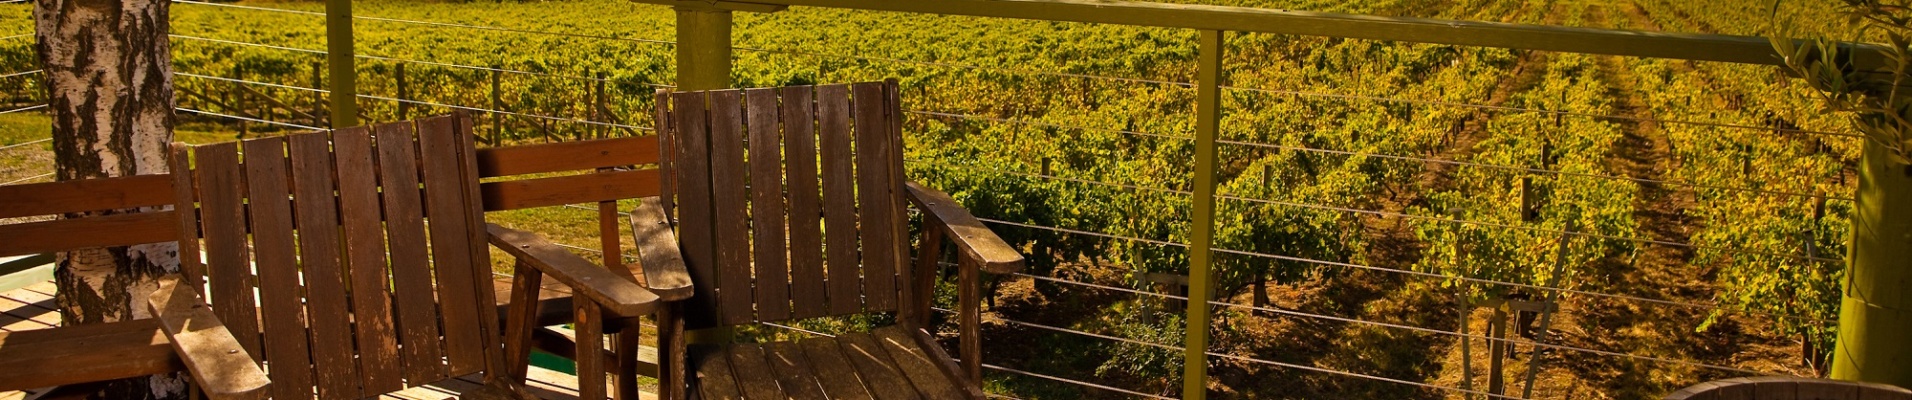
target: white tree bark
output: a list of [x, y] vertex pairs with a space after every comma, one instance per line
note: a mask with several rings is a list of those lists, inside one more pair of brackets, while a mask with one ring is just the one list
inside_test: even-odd
[[[165, 147], [172, 138], [174, 97], [168, 32], [169, 2], [165, 0], [37, 0], [34, 11], [40, 59], [44, 69], [52, 123], [57, 176], [61, 181], [167, 173]], [[71, 252], [58, 256], [57, 299], [65, 325], [99, 323], [151, 317], [145, 302], [160, 275], [178, 272], [178, 246], [169, 243]], [[177, 374], [112, 383], [89, 397], [118, 399], [185, 398], [185, 382]], [[137, 212], [141, 210], [117, 210], [102, 213]]]

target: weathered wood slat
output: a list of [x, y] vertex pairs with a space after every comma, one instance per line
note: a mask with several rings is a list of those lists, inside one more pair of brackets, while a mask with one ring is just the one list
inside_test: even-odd
[[418, 121], [418, 140], [424, 178], [433, 269], [445, 330], [443, 334], [445, 353], [450, 369], [448, 376], [460, 376], [481, 371], [485, 367], [484, 350], [479, 325], [482, 320], [478, 311], [486, 304], [479, 301], [478, 284], [490, 279], [474, 276], [473, 263], [469, 230], [477, 228], [469, 225], [466, 192], [463, 181], [477, 178], [461, 173], [462, 142], [455, 132], [454, 121], [451, 116], [441, 116]]
[[[505, 350], [504, 365], [507, 370], [503, 372], [515, 381], [525, 379], [532, 343], [532, 330], [536, 328], [537, 309], [533, 307], [510, 307], [505, 317], [504, 346]], [[531, 304], [538, 301], [543, 274], [521, 260], [516, 263], [511, 296], [512, 304], [522, 305]]]
[[[269, 392], [276, 398], [308, 398], [313, 396], [313, 367], [308, 345], [302, 285], [295, 250], [290, 193], [285, 143], [284, 138], [264, 138], [243, 141], [245, 183], [253, 242], [254, 263], [258, 279], [261, 313], [265, 337], [266, 357], [271, 365], [270, 378], [275, 383]], [[222, 276], [214, 279], [229, 279]]]
[[374, 126], [382, 200], [386, 214], [386, 236], [391, 264], [392, 288], [398, 314], [397, 324], [400, 334], [400, 351], [403, 356], [405, 378], [409, 385], [415, 385], [443, 379], [447, 376], [439, 330], [439, 316], [436, 305], [424, 223], [416, 151], [412, 122], [401, 122]]
[[905, 333], [909, 334], [921, 350], [926, 353], [937, 369], [951, 382], [967, 394], [968, 398], [979, 399], [986, 397], [980, 386], [981, 381], [974, 381], [967, 379], [967, 374], [941, 346], [941, 345], [923, 329], [908, 329]]
[[604, 335], [603, 316], [601, 308], [593, 302], [574, 302], [574, 320], [577, 348], [582, 349], [574, 354], [579, 385], [579, 399], [584, 400], [602, 400], [606, 398], [606, 358], [601, 350], [604, 346], [603, 339]]
[[904, 375], [902, 371], [889, 356], [888, 351], [883, 348], [871, 334], [857, 332], [840, 335], [836, 338], [844, 353], [878, 399], [885, 400], [905, 400], [920, 399], [916, 389]]
[[685, 307], [683, 315], [687, 329], [699, 329], [714, 326], [720, 311], [717, 306], [715, 290], [717, 279], [715, 268], [716, 257], [711, 224], [712, 220], [708, 131], [707, 94], [694, 92], [671, 95], [674, 152], [673, 159], [675, 163], [673, 180], [677, 196], [674, 202], [683, 252], [694, 282], [694, 296]]
[[780, 387], [789, 398], [800, 400], [823, 400], [828, 399], [815, 375], [811, 373], [811, 364], [802, 349], [795, 342], [771, 342], [763, 345], [766, 361]]
[[355, 127], [335, 131], [333, 137], [339, 188], [339, 198], [350, 278], [356, 342], [358, 346], [361, 386], [364, 393], [379, 393], [395, 391], [402, 388], [396, 331], [393, 317], [383, 231], [372, 141], [367, 128]]
[[711, 167], [711, 201], [717, 279], [720, 322], [729, 325], [745, 323], [754, 320], [748, 217], [744, 136], [742, 114], [741, 93], [734, 90], [710, 92], [709, 156]]
[[924, 398], [935, 400], [954, 400], [966, 398], [943, 372], [939, 370], [932, 355], [921, 348], [913, 337], [901, 327], [890, 326], [877, 329], [873, 331], [875, 339], [888, 354], [898, 368]]
[[[659, 149], [659, 167], [675, 165], [678, 156], [677, 131], [676, 122], [671, 111], [673, 101], [669, 89], [658, 89], [654, 97], [654, 105], [653, 109]], [[666, 174], [661, 177], [660, 190], [661, 206], [667, 216], [676, 217], [677, 176], [672, 174]]]
[[834, 338], [809, 338], [798, 343], [809, 361], [813, 372], [830, 399], [855, 399], [862, 400], [875, 398], [869, 391], [853, 365]]
[[659, 142], [656, 136], [635, 137], [551, 143], [480, 149], [477, 153], [479, 177], [495, 177], [615, 167], [638, 166], [659, 163]]
[[896, 212], [899, 181], [891, 170], [892, 158], [897, 156], [895, 138], [891, 137], [887, 97], [884, 83], [860, 83], [852, 85], [856, 131], [857, 192], [863, 255], [864, 294], [868, 311], [895, 311], [897, 304], [898, 286], [896, 282], [897, 271], [903, 264], [903, 238], [895, 234], [900, 223]]
[[858, 223], [853, 175], [853, 161], [849, 87], [842, 85], [818, 86], [818, 103], [824, 216], [824, 235], [829, 297], [829, 315], [842, 315], [862, 311], [862, 289], [859, 276], [862, 268], [858, 259]]
[[[310, 365], [278, 364], [298, 368], [292, 371], [275, 372], [274, 379], [269, 379], [252, 357], [237, 353], [241, 346], [214, 314], [201, 305], [205, 304], [192, 286], [182, 286], [178, 279], [169, 278], [162, 281], [147, 303], [172, 346], [194, 378], [194, 386], [211, 399], [257, 399], [266, 397], [268, 383], [272, 383], [271, 392], [274, 396], [298, 396], [281, 398], [311, 398]], [[301, 353], [295, 356], [284, 354], [274, 355], [274, 363], [281, 359], [295, 360], [306, 355]], [[279, 380], [280, 376], [299, 380]]]
[[174, 203], [172, 187], [174, 177], [162, 174], [77, 180], [43, 183], [0, 186], [0, 219], [22, 217], [167, 205]]
[[185, 366], [171, 345], [171, 341], [159, 328], [159, 319], [139, 319], [130, 321], [100, 324], [91, 324], [12, 332], [0, 332], [0, 371], [6, 371], [6, 379], [0, 380], [0, 391], [24, 390], [58, 385], [151, 375], [185, 370]]
[[645, 286], [665, 301], [675, 301], [687, 298], [692, 294], [692, 283], [677, 239], [662, 208], [663, 199], [659, 198], [646, 198], [641, 201], [631, 214], [632, 231], [638, 251], [639, 264], [645, 276]]
[[200, 198], [203, 217], [211, 298], [218, 316], [256, 361], [263, 361], [257, 310], [254, 295], [253, 276], [246, 237], [242, 174], [237, 143], [222, 143], [198, 147], [196, 177], [202, 190]]
[[750, 200], [755, 298], [759, 321], [779, 321], [788, 319], [790, 314], [790, 292], [787, 254], [788, 248], [785, 236], [786, 222], [781, 147], [778, 95], [775, 89], [754, 89], [746, 91], [747, 116], [749, 135]]
[[[474, 326], [478, 331], [484, 349], [495, 349], [502, 346], [498, 341], [503, 335], [499, 330], [499, 315], [495, 308], [488, 306], [496, 303], [496, 294], [489, 285], [492, 274], [492, 265], [486, 232], [479, 228], [485, 226], [482, 201], [479, 188], [476, 144], [475, 121], [469, 112], [454, 112], [455, 120], [454, 128], [460, 144], [458, 150], [459, 166], [465, 178], [460, 179], [460, 187], [464, 190], [463, 203], [467, 229], [464, 233], [471, 262], [468, 266], [477, 298], [479, 322]], [[505, 370], [503, 355], [497, 351], [483, 351], [487, 372], [494, 373]]]
[[823, 254], [823, 238], [820, 223], [822, 213], [816, 140], [814, 88], [807, 86], [780, 88], [785, 164], [789, 198], [788, 233], [790, 261], [790, 286], [792, 290], [792, 318], [812, 318], [825, 315], [827, 308]]
[[290, 136], [289, 145], [293, 196], [298, 199], [323, 199], [327, 201], [310, 200], [294, 204], [294, 211], [297, 216], [300, 264], [304, 273], [314, 368], [319, 398], [360, 398], [361, 394], [352, 336], [345, 272], [340, 257], [342, 250], [337, 202], [331, 200], [335, 195], [334, 167], [328, 135], [314, 133]]
[[[202, 254], [199, 240], [200, 224], [195, 192], [196, 187], [190, 167], [191, 147], [180, 143], [172, 143], [168, 149], [168, 164], [178, 172], [171, 174], [175, 206], [176, 235], [180, 238], [178, 242], [179, 254]], [[205, 266], [201, 257], [179, 257], [180, 270], [186, 281], [196, 288], [204, 287]]]
[[[0, 230], [0, 256], [29, 255], [80, 249], [175, 241], [178, 236], [178, 215], [171, 211], [144, 212], [16, 224], [8, 226], [7, 230]], [[240, 232], [244, 233], [244, 227], [240, 227]]]
[[776, 380], [771, 378], [773, 374], [771, 367], [766, 360], [764, 349], [758, 344], [734, 344], [728, 349], [727, 353], [732, 371], [738, 378], [740, 388], [747, 398], [758, 399], [788, 399]]
[[691, 356], [697, 366], [697, 385], [702, 395], [702, 399], [709, 400], [739, 400], [744, 399], [741, 389], [738, 385], [738, 378], [732, 371], [726, 352], [718, 349], [701, 347], [691, 349]]
[[656, 196], [660, 172], [652, 169], [644, 170], [610, 171], [578, 175], [484, 183], [479, 186], [486, 211], [501, 211], [589, 203]]

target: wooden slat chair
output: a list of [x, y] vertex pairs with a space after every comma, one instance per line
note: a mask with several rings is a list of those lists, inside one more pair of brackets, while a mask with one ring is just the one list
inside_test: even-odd
[[[1021, 270], [1024, 258], [946, 195], [904, 179], [898, 86], [893, 81], [829, 86], [661, 93], [657, 111], [667, 156], [666, 209], [674, 214], [695, 288], [681, 322], [694, 329], [866, 313], [897, 312], [896, 326], [792, 343], [728, 344], [667, 365], [696, 371], [695, 381], [686, 382], [706, 399], [831, 398], [915, 399], [980, 398], [979, 272], [1008, 273]], [[964, 365], [960, 368], [925, 331], [943, 238], [953, 239], [960, 259], [960, 351]], [[905, 198], [924, 211], [925, 228], [914, 266], [910, 261]]]
[[[665, 301], [684, 300], [691, 295], [690, 280], [675, 237], [665, 219], [660, 199], [659, 145], [656, 135], [483, 149], [478, 152], [478, 171], [486, 181], [480, 187], [486, 211], [493, 212], [596, 203], [603, 267], [622, 279], [639, 282]], [[572, 294], [562, 285], [547, 285], [539, 271], [552, 268], [592, 268], [587, 264], [565, 266], [519, 266], [511, 281], [500, 282], [498, 292], [512, 304], [538, 304], [537, 308], [519, 307], [507, 311], [508, 365], [522, 365], [531, 346], [579, 362], [581, 371], [600, 368], [613, 372], [618, 399], [637, 399], [638, 375], [668, 380], [655, 362], [672, 349], [644, 348], [640, 343], [641, 316], [572, 302]], [[515, 254], [559, 254], [568, 250], [538, 238], [493, 225], [493, 242]], [[626, 264], [619, 255], [625, 254], [621, 238], [619, 200], [641, 199], [629, 215], [639, 262]], [[580, 373], [580, 393], [582, 398], [604, 398], [602, 374]], [[578, 350], [604, 347], [600, 334], [614, 334], [612, 355]], [[543, 327], [573, 323], [576, 337], [569, 337]], [[682, 331], [660, 330], [657, 339], [665, 344], [678, 340]], [[671, 306], [658, 309], [659, 319], [670, 319]], [[526, 261], [576, 256], [568, 256], [524, 257]]]
[[[269, 392], [273, 398], [361, 398], [483, 372], [487, 390], [462, 394], [469, 398], [529, 398], [515, 383], [525, 374], [522, 360], [507, 364], [496, 313], [487, 242], [496, 243], [526, 266], [562, 281], [591, 304], [623, 314], [645, 314], [655, 308], [656, 295], [573, 254], [546, 251], [531, 234], [484, 226], [477, 163], [469, 117], [462, 113], [416, 121], [192, 147], [175, 144], [171, 155], [175, 171], [192, 171], [174, 175], [182, 198], [196, 199], [198, 218], [182, 218], [183, 231], [202, 232], [205, 263], [186, 257], [187, 284], [168, 284], [183, 297], [192, 296], [204, 279], [214, 311], [273, 380]], [[182, 241], [182, 253], [198, 253], [198, 241]]]
[[[239, 342], [214, 314], [188, 298], [157, 297], [152, 303], [162, 317], [109, 323], [78, 325], [0, 334], [0, 392], [59, 386], [76, 389], [78, 384], [183, 371], [189, 372], [198, 390], [213, 399], [257, 398], [269, 381], [263, 371], [243, 351]], [[165, 174], [20, 185], [0, 186], [0, 218], [32, 221], [0, 225], [0, 256], [69, 252], [93, 252], [102, 248], [176, 242], [180, 236], [171, 175]]]

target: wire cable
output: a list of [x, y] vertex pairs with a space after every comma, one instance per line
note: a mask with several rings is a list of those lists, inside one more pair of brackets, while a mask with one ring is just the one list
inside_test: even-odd
[[8, 114], [18, 112], [28, 111], [32, 110], [41, 109], [49, 106], [46, 104], [40, 104], [36, 105], [13, 109], [2, 111], [0, 111], [0, 114]]
[[[1482, 168], [1537, 174], [1555, 175], [1626, 181], [1649, 184], [1753, 193], [1762, 195], [1817, 198], [1850, 202], [1857, 201], [1853, 198], [1818, 194], [1757, 189], [1692, 183], [1608, 175], [1594, 174], [1470, 162], [1436, 158], [1412, 157], [1290, 146], [1222, 139], [1216, 143], [1233, 145], [1351, 156], [1399, 160]], [[1664, 188], [1660, 190], [1670, 191], [1674, 190]]]
[[0, 79], [9, 78], [20, 76], [41, 73], [45, 70], [35, 69], [37, 70], [32, 70], [12, 73], [4, 74], [0, 74]]
[[[544, 35], [614, 41], [620, 41], [655, 44], [675, 45], [675, 41], [651, 39], [613, 37], [561, 32], [538, 31], [480, 25], [430, 21], [412, 20], [394, 18], [358, 15], [354, 15], [352, 19], [446, 27]], [[187, 0], [172, 0], [176, 3], [181, 3], [274, 12], [288, 13], [324, 17], [326, 13], [310, 11], [270, 7], [246, 6], [234, 4], [224, 4]]]
[[[1700, 250], [1719, 251], [1734, 254], [1748, 254], [1828, 263], [1843, 264], [1841, 259], [1743, 249], [1641, 238], [1626, 237], [1595, 233], [1482, 221], [1418, 215], [1399, 212], [1374, 210], [1262, 199], [1223, 194], [1216, 194], [1217, 199], [1221, 199], [1280, 206], [1347, 213], [1373, 215], [1382, 217], [1412, 219], [1436, 222], [1520, 230], [1552, 234], [1561, 234], [1610, 240], [1626, 241], [1634, 243], [1689, 248]], [[958, 168], [1043, 179], [1064, 181], [1134, 190], [1140, 190], [1192, 196], [1192, 192], [1175, 189], [1151, 188], [1122, 184], [1002, 170], [984, 167], [959, 166], [919, 160], [915, 162]]]
[[319, 131], [329, 131], [332, 129], [326, 128], [314, 127], [296, 124], [273, 121], [225, 114], [186, 108], [182, 107], [175, 107], [175, 110], [210, 116], [253, 122], [269, 124], [300, 129]]
[[486, 109], [480, 108], [411, 100], [400, 99], [373, 95], [361, 94], [357, 97], [377, 100], [398, 102], [429, 106], [450, 108], [469, 111], [495, 113], [522, 117], [535, 118], [566, 122], [621, 128], [643, 131], [654, 131], [654, 128], [596, 121], [574, 118], [566, 118]]
[[[1656, 304], [1741, 313], [1827, 324], [1835, 321], [1811, 317], [1788, 315], [1730, 307], [1714, 304], [1688, 303], [1675, 301], [1563, 288], [1552, 288], [1536, 285], [1479, 278], [1446, 275], [1419, 271], [1388, 268], [1357, 264], [1236, 250], [1218, 247], [1212, 250], [1219, 253], [1265, 258], [1327, 266], [1358, 269], [1423, 277], [1520, 288], [1543, 291], [1558, 291], [1571, 294]], [[979, 217], [982, 222], [1063, 233], [1153, 244], [1157, 246], [1187, 248], [1189, 244], [1124, 236], [1096, 232], [1018, 223]]]
[[[575, 80], [612, 83], [620, 82], [613, 79], [516, 70], [431, 61], [416, 60], [383, 56], [360, 54], [356, 54], [354, 58], [391, 62], [407, 63], [473, 70]], [[274, 45], [209, 38], [179, 34], [169, 34], [175, 38], [240, 46], [256, 47], [318, 55], [325, 55], [327, 51]], [[637, 83], [641, 85], [659, 88], [674, 88], [674, 85], [647, 83]]]
[[49, 177], [54, 175], [54, 173], [47, 173], [45, 174], [37, 175], [25, 178], [2, 183], [0, 185], [11, 185], [19, 183], [26, 182], [43, 178]]
[[5, 151], [11, 149], [18, 148], [35, 144], [43, 143], [48, 142], [52, 140], [52, 138], [44, 138], [46, 139], [41, 139], [0, 147], [0, 151]]

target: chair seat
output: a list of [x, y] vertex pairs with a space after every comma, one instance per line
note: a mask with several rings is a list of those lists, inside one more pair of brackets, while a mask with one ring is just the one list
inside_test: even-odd
[[954, 364], [938, 349], [925, 349], [917, 338], [902, 328], [892, 326], [877, 329], [870, 333], [851, 333], [831, 338], [821, 337], [789, 342], [731, 344], [725, 347], [693, 346], [690, 350], [691, 363], [696, 372], [694, 385], [704, 399], [964, 399], [962, 382], [952, 379]]

